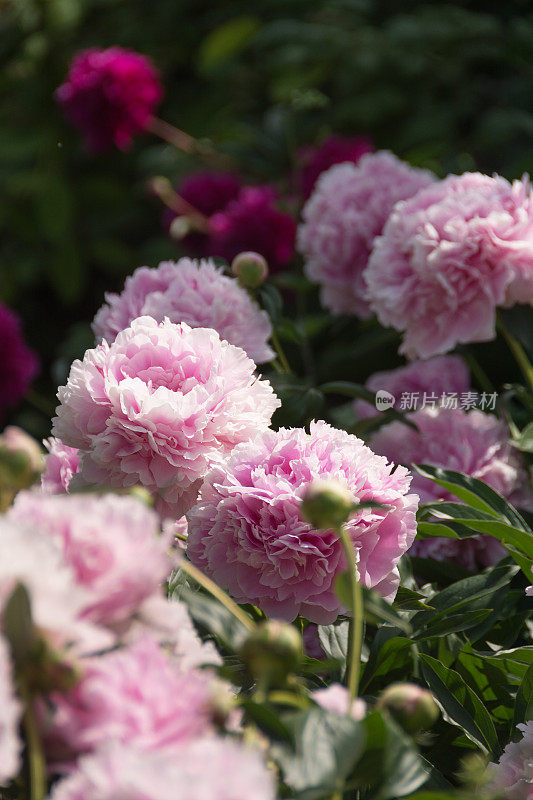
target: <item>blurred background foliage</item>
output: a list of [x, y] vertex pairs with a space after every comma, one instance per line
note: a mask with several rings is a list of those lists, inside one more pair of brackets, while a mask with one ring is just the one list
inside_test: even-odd
[[[53, 408], [55, 386], [64, 380], [70, 361], [93, 343], [89, 325], [107, 290], [118, 290], [134, 267], [181, 255], [177, 244], [167, 238], [161, 226], [161, 206], [147, 191], [147, 180], [158, 173], [174, 179], [200, 165], [147, 135], [141, 138], [130, 152], [96, 157], [84, 150], [79, 135], [64, 122], [52, 97], [77, 49], [120, 44], [151, 56], [161, 72], [166, 93], [160, 116], [198, 137], [205, 137], [238, 159], [249, 179], [275, 182], [285, 190], [296, 150], [303, 144], [318, 141], [330, 132], [369, 135], [377, 146], [439, 173], [477, 169], [513, 178], [533, 169], [533, 11], [530, 2], [432, 2], [385, 0], [255, 0], [254, 4], [228, 0], [0, 0], [0, 298], [22, 314], [30, 344], [40, 353], [44, 366], [37, 388], [43, 411]], [[329, 331], [324, 343], [322, 379], [338, 376], [348, 350], [361, 349], [361, 342], [385, 332], [358, 330], [357, 324], [340, 320]], [[24, 405], [13, 418], [37, 434], [47, 433], [43, 415]], [[386, 355], [361, 369], [367, 373], [389, 365]], [[363, 381], [366, 374], [344, 376]]]

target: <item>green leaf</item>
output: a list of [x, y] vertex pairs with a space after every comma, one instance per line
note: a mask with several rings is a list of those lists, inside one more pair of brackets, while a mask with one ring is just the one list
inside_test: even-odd
[[271, 284], [267, 283], [261, 287], [259, 293], [260, 303], [267, 312], [275, 328], [280, 321], [283, 308], [283, 301], [279, 290]]
[[272, 756], [282, 769], [285, 781], [300, 797], [304, 792], [306, 800], [312, 800], [328, 796], [343, 789], [346, 778], [354, 767], [364, 747], [365, 736], [362, 724], [347, 716], [341, 716], [330, 713], [320, 708], [315, 707], [307, 711], [288, 714], [281, 719], [291, 733], [294, 743], [293, 747], [276, 744], [271, 748]]
[[261, 23], [258, 18], [247, 15], [232, 18], [210, 32], [200, 45], [198, 56], [198, 67], [201, 72], [210, 75], [214, 73], [241, 52], [260, 28]]
[[363, 591], [364, 611], [365, 619], [372, 624], [379, 624], [384, 622], [399, 628], [405, 633], [410, 634], [412, 629], [410, 622], [393, 608], [390, 604], [374, 591], [371, 590], [366, 587], [362, 587]]
[[194, 621], [215, 637], [221, 644], [232, 652], [238, 652], [249, 632], [243, 624], [220, 603], [199, 591], [194, 591], [184, 587], [176, 591], [180, 599], [185, 602]]
[[383, 677], [389, 683], [402, 679], [406, 674], [410, 674], [413, 664], [413, 644], [409, 638], [398, 636], [398, 629], [382, 626], [377, 632], [371, 644], [368, 659], [361, 680], [361, 692], [365, 693], [378, 682], [380, 689]]
[[533, 714], [533, 664], [531, 664], [527, 670], [518, 689], [515, 702], [513, 718], [513, 725], [515, 726], [532, 718]]
[[520, 450], [526, 452], [533, 453], [533, 422], [530, 422], [521, 432], [519, 437], [513, 440], [512, 444]]
[[36, 641], [35, 632], [32, 620], [30, 598], [25, 586], [19, 582], [5, 603], [2, 617], [3, 623], [3, 631], [10, 644], [13, 660], [18, 668], [23, 668], [29, 661], [34, 653]]
[[440, 661], [425, 654], [420, 654], [424, 679], [443, 709], [449, 721], [461, 728], [468, 737], [487, 753], [495, 757], [499, 755], [501, 751], [495, 729], [490, 714], [478, 696], [466, 683], [459, 673], [444, 666]]
[[321, 646], [327, 656], [339, 662], [341, 666], [341, 677], [344, 673], [346, 665], [348, 646], [349, 620], [343, 620], [327, 626], [318, 625], [318, 635]]
[[455, 614], [448, 614], [443, 618], [441, 617], [434, 622], [427, 625], [422, 632], [418, 633], [414, 638], [415, 642], [430, 638], [434, 636], [444, 636], [449, 634], [467, 630], [474, 627], [489, 616], [492, 612], [492, 609], [477, 609], [475, 610], [468, 610]]
[[455, 496], [472, 506], [495, 517], [503, 517], [512, 525], [526, 531], [531, 532], [521, 515], [498, 493], [482, 481], [460, 473], [425, 464], [423, 465], [414, 465], [415, 469], [424, 477], [432, 479]]

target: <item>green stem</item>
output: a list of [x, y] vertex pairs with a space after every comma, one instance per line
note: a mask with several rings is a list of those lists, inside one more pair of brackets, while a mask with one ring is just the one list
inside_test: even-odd
[[26, 748], [29, 776], [29, 800], [44, 800], [46, 794], [47, 784], [45, 762], [42, 746], [35, 717], [33, 705], [33, 699], [25, 684], [21, 683], [19, 690], [20, 694], [25, 706], [24, 721], [24, 726], [26, 742]]
[[503, 322], [499, 315], [497, 321], [497, 326], [506, 341], [507, 344], [523, 374], [529, 388], [533, 393], [533, 366], [530, 362], [528, 357], [521, 343], [512, 335]]
[[273, 344], [284, 371], [289, 374], [291, 373], [291, 368], [280, 342], [275, 330], [273, 330], [271, 338]]
[[352, 615], [349, 625], [347, 674], [346, 678], [350, 699], [350, 707], [348, 713], [350, 713], [351, 703], [357, 696], [358, 692], [362, 645], [363, 615], [363, 603], [361, 585], [357, 575], [355, 552], [352, 541], [343, 525], [339, 527], [339, 536], [343, 545], [347, 561], [348, 574], [350, 578]]
[[492, 394], [495, 392], [495, 388], [484, 370], [474, 355], [467, 352], [464, 355], [466, 361], [475, 379], [478, 383], [481, 389], [488, 394]]
[[254, 630], [255, 624], [227, 594], [208, 577], [188, 561], [184, 560], [180, 563], [180, 568], [211, 594], [250, 631]]

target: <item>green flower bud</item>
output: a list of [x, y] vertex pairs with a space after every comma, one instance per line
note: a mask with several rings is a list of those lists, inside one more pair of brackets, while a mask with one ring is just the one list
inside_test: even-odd
[[37, 441], [30, 436], [21, 429], [15, 426], [8, 426], [0, 436], [0, 485], [16, 490], [27, 488], [35, 482], [39, 475], [43, 465], [43, 453]]
[[317, 529], [337, 529], [345, 522], [355, 507], [354, 498], [347, 488], [333, 480], [314, 480], [306, 490], [301, 505], [301, 514], [304, 520], [308, 522]]
[[286, 623], [271, 620], [257, 626], [256, 630], [248, 637], [241, 648], [240, 655], [249, 672], [258, 683], [269, 686], [283, 686], [286, 682], [288, 676], [298, 667], [303, 655], [302, 637], [295, 627]]
[[254, 289], [261, 285], [268, 276], [268, 266], [267, 262], [263, 256], [255, 252], [249, 251], [238, 254], [233, 260], [231, 265], [231, 269], [234, 275], [238, 277], [240, 283], [247, 288]]
[[405, 731], [411, 734], [415, 734], [422, 730], [428, 729], [438, 720], [440, 710], [432, 694], [428, 691], [414, 684], [408, 683], [395, 683], [386, 688], [379, 697], [376, 705], [376, 709], [385, 709]]

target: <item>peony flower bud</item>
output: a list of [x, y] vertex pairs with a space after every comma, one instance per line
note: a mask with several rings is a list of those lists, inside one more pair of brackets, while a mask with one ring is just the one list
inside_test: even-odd
[[378, 699], [376, 709], [385, 709], [406, 732], [413, 734], [431, 727], [439, 717], [439, 709], [432, 694], [417, 685], [405, 682], [392, 684], [384, 690]]
[[238, 277], [240, 283], [247, 288], [254, 289], [261, 285], [268, 276], [268, 265], [266, 259], [258, 253], [251, 251], [239, 253], [233, 260], [231, 264], [231, 269], [234, 275]]
[[258, 626], [256, 630], [248, 637], [241, 649], [240, 655], [251, 675], [260, 683], [264, 685], [283, 685], [288, 675], [296, 669], [303, 655], [303, 648], [301, 635], [294, 626], [273, 619]]
[[21, 429], [15, 426], [8, 426], [0, 436], [0, 485], [15, 492], [21, 489], [29, 487], [34, 483], [41, 471], [43, 464], [43, 453], [38, 443], [30, 436]]
[[349, 490], [341, 484], [333, 480], [315, 480], [307, 488], [301, 504], [301, 513], [303, 518], [317, 529], [336, 529], [346, 521], [355, 506], [353, 497]]

